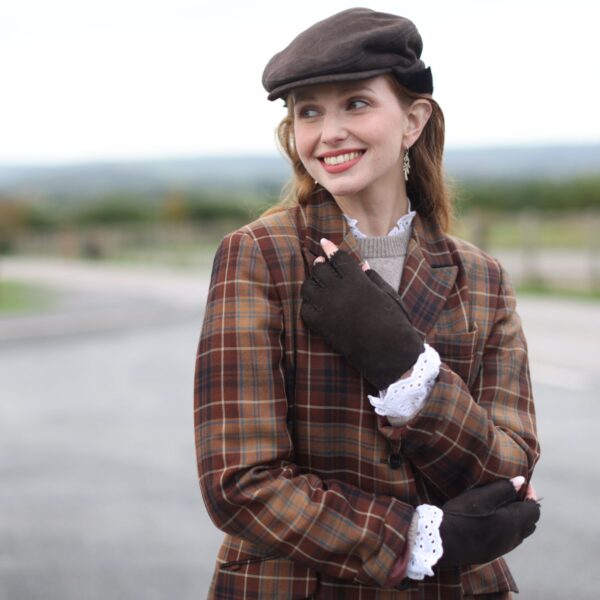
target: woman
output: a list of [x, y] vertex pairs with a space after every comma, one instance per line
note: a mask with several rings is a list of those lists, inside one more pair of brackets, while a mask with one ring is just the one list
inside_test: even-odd
[[279, 138], [295, 169], [289, 198], [256, 221], [225, 237], [217, 252], [197, 358], [195, 388], [196, 435], [201, 489], [211, 518], [227, 534], [219, 553], [210, 598], [333, 598], [356, 599], [506, 597], [517, 588], [501, 556], [533, 532], [540, 510], [527, 484], [539, 455], [524, 339], [510, 283], [498, 262], [473, 246], [446, 234], [451, 206], [442, 178], [443, 114], [431, 97], [433, 77], [420, 59], [422, 43], [415, 26], [405, 18], [363, 9], [350, 9], [311, 26], [268, 63], [262, 79], [271, 99], [284, 98], [289, 112], [280, 125]]

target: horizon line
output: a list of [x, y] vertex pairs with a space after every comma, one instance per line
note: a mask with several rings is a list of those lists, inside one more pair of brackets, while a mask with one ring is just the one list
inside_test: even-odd
[[[288, 159], [277, 150], [267, 151], [256, 150], [258, 151], [224, 153], [218, 152], [209, 154], [202, 152], [195, 154], [184, 153], [180, 154], [166, 153], [161, 155], [157, 154], [142, 156], [137, 155], [123, 156], [71, 157], [60, 159], [33, 159], [25, 161], [0, 159], [0, 168], [54, 168], [106, 164], [141, 163], [206, 160], [265, 158], [271, 158], [280, 157], [284, 162]], [[514, 143], [483, 145], [458, 145], [445, 147], [444, 152], [477, 152], [498, 150], [515, 151], [565, 149], [577, 149], [600, 148], [600, 140], [596, 141], [519, 144]]]

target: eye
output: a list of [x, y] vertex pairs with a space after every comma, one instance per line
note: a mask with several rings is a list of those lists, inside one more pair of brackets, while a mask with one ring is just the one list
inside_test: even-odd
[[363, 108], [367, 106], [368, 106], [368, 102], [362, 99], [353, 99], [349, 102], [348, 106], [351, 110], [355, 110]]
[[302, 107], [298, 109], [298, 113], [297, 113], [299, 118], [313, 118], [319, 115], [319, 113], [317, 109], [313, 107], [307, 106], [306, 107]]

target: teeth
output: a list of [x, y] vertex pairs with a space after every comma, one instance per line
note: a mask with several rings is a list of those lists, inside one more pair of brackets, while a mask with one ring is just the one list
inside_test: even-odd
[[360, 156], [362, 152], [358, 152], [354, 151], [356, 152], [352, 152], [335, 156], [324, 157], [325, 164], [330, 165], [337, 165], [354, 159]]

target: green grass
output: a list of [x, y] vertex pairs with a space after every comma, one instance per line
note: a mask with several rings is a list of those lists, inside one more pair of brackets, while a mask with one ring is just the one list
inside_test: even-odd
[[0, 278], [0, 315], [6, 316], [12, 314], [45, 309], [55, 304], [56, 300], [56, 294], [49, 291], [44, 287], [18, 281], [6, 280]]
[[579, 249], [587, 250], [591, 248], [598, 248], [597, 233], [600, 222], [600, 216], [596, 213], [539, 213], [530, 217], [517, 213], [474, 213], [458, 215], [453, 231], [456, 236], [490, 247], [505, 248], [515, 248], [524, 247]]
[[580, 289], [564, 288], [542, 283], [523, 283], [516, 286], [517, 295], [539, 296], [569, 299], [596, 302], [600, 301], [600, 289]]
[[124, 247], [114, 251], [104, 259], [109, 262], [120, 264], [144, 265], [160, 267], [170, 267], [196, 270], [200, 269], [210, 271], [221, 236], [207, 237], [194, 242], [183, 240], [171, 242], [167, 245], [163, 244], [153, 244]]

